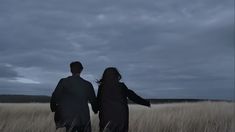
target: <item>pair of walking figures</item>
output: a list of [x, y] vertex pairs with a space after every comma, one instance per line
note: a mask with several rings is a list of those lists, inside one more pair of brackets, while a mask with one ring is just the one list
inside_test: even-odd
[[128, 132], [129, 115], [128, 104], [128, 99], [129, 99], [138, 104], [150, 107], [150, 102], [144, 99], [139, 96], [133, 91], [127, 88], [127, 86], [121, 81], [121, 75], [115, 67], [110, 67], [106, 68], [103, 74], [101, 79], [97, 82], [99, 86], [97, 96], [91, 83], [80, 76], [83, 69], [82, 65], [79, 61], [75, 61], [70, 64], [70, 68], [72, 75], [66, 78], [62, 78], [58, 83], [52, 95], [50, 103], [50, 107], [53, 113], [55, 111], [54, 120], [57, 128], [65, 127], [67, 132], [91, 132], [91, 128], [90, 115], [88, 103], [89, 102], [94, 113], [97, 114], [98, 112], [100, 123], [99, 121], [100, 132], [106, 131], [111, 132]]

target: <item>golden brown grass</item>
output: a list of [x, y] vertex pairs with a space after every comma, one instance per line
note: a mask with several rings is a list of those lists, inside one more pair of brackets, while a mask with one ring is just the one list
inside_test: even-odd
[[[129, 128], [130, 132], [235, 132], [235, 114], [234, 103], [218, 102], [202, 102], [200, 103], [184, 103], [168, 104], [154, 105], [150, 108], [134, 105], [130, 105], [130, 121]], [[49, 109], [49, 104], [33, 103], [27, 104], [0, 104], [0, 132], [55, 132], [55, 126], [53, 120], [53, 113]], [[91, 114], [92, 120], [92, 127], [94, 132], [98, 132], [98, 120], [97, 115]], [[64, 128], [56, 131], [59, 132], [63, 132]]]

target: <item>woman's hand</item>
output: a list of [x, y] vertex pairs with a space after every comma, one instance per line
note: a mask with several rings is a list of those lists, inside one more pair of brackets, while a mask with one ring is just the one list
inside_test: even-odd
[[147, 107], [151, 107], [151, 104], [149, 100], [146, 100], [146, 105]]

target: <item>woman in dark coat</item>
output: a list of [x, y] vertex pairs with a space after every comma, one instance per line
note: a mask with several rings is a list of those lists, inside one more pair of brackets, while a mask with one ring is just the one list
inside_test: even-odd
[[112, 132], [128, 132], [129, 112], [127, 98], [138, 104], [143, 105], [150, 107], [150, 103], [149, 101], [142, 98], [129, 89], [127, 87], [124, 83], [120, 82], [121, 78], [121, 76], [117, 69], [114, 67], [110, 67], [106, 69], [105, 70], [102, 77], [97, 83], [99, 84], [98, 95], [97, 95], [99, 107], [99, 114], [100, 124], [99, 122], [100, 130], [101, 132], [105, 129], [107, 129]]

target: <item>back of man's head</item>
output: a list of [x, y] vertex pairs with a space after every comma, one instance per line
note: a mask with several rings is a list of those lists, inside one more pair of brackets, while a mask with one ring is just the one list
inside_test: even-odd
[[70, 64], [70, 69], [72, 74], [76, 74], [79, 73], [80, 74], [82, 72], [83, 68], [82, 64], [80, 63], [82, 62], [76, 61], [72, 62]]

